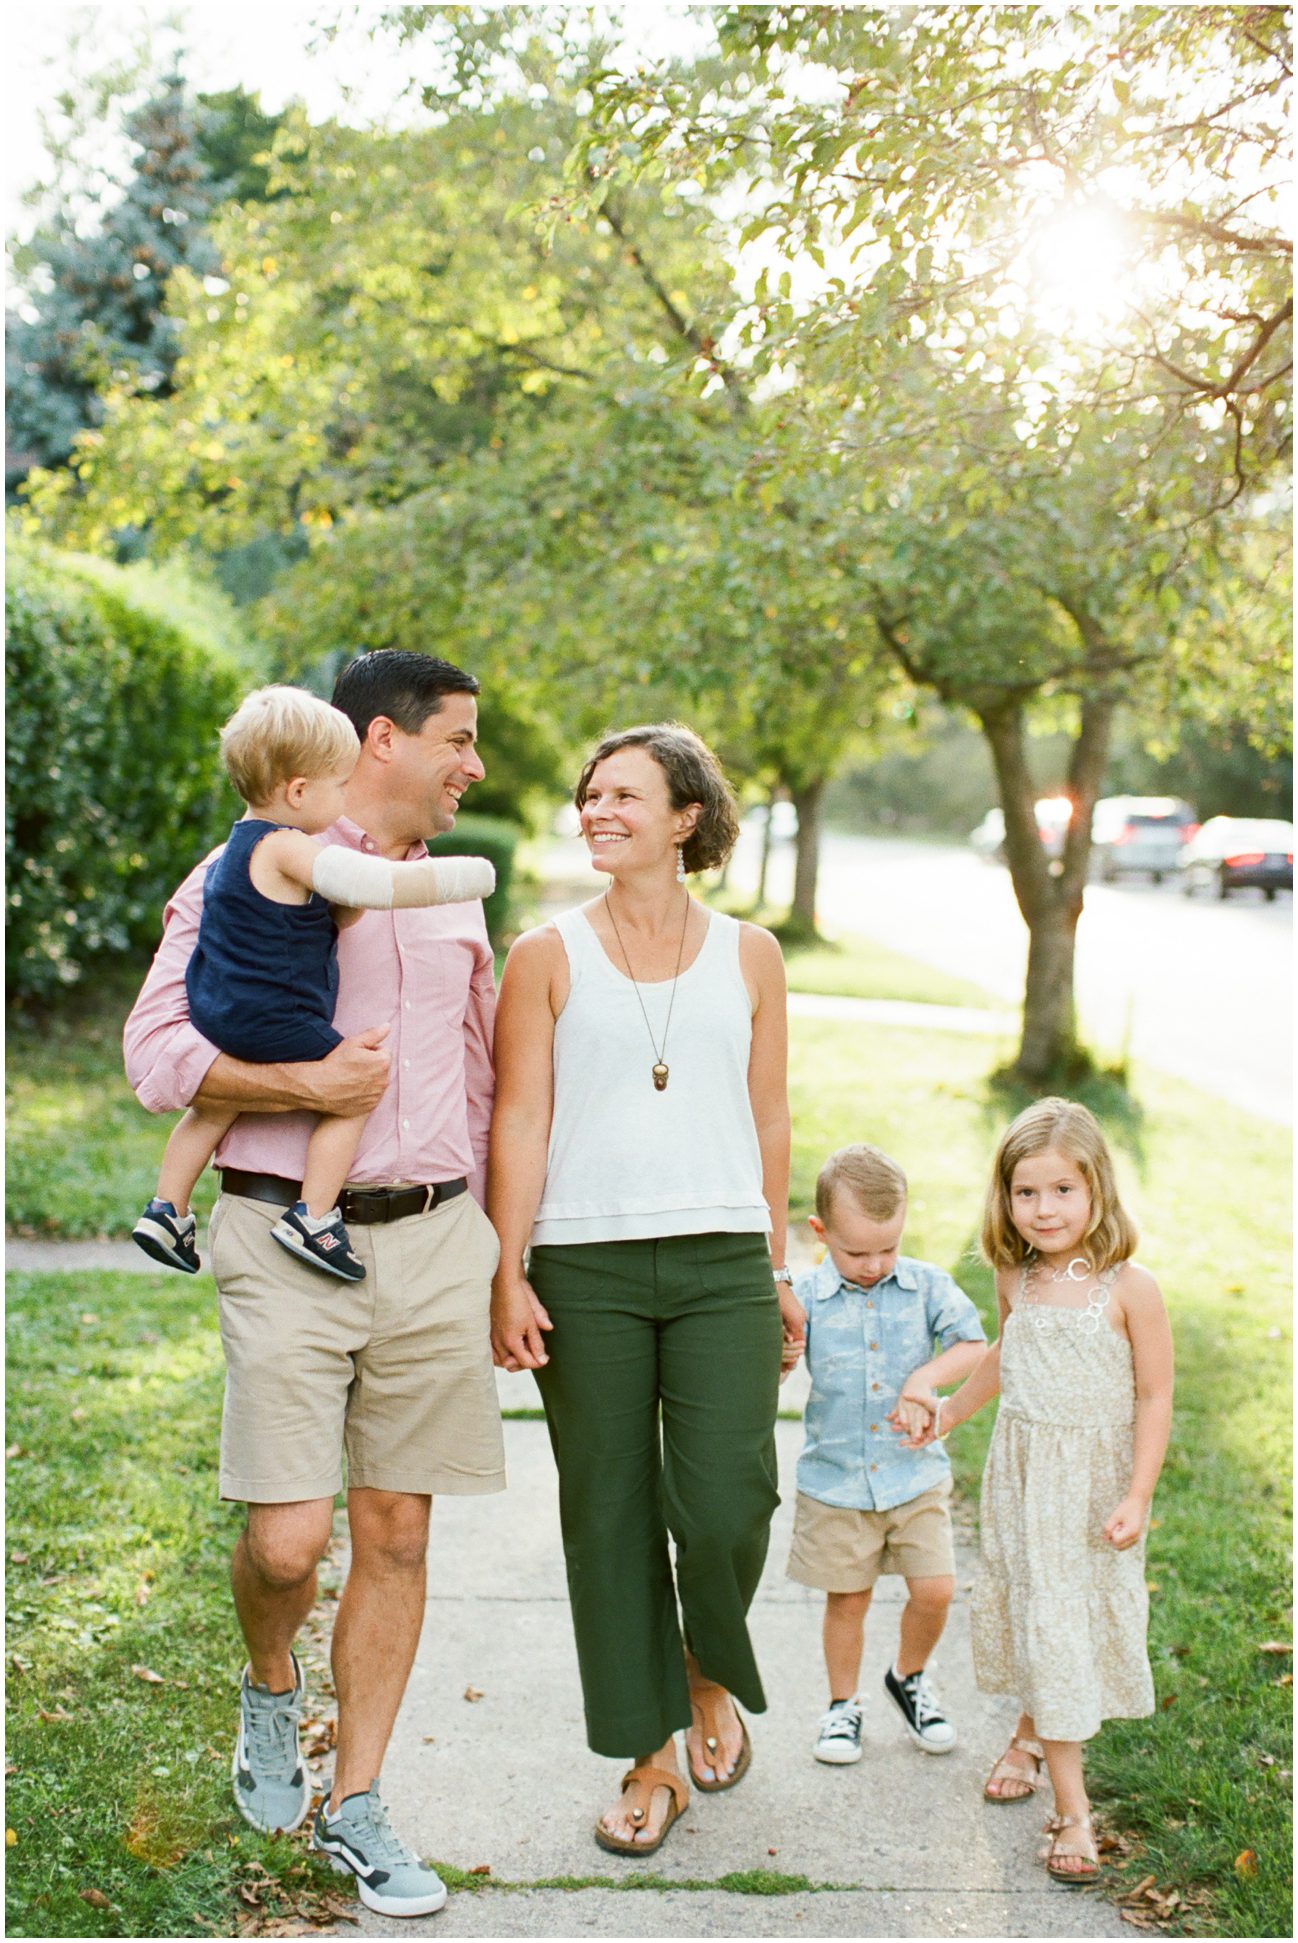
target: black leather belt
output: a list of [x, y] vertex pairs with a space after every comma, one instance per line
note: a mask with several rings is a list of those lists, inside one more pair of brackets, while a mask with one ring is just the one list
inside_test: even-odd
[[[403, 1187], [358, 1187], [343, 1190], [337, 1204], [345, 1223], [373, 1224], [386, 1223], [428, 1211], [468, 1191], [466, 1178], [432, 1184]], [[222, 1192], [288, 1207], [301, 1198], [301, 1182], [233, 1168], [221, 1169]]]

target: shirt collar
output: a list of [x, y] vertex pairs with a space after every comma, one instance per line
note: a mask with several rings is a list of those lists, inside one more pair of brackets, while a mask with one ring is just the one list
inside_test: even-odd
[[[378, 846], [361, 826], [344, 814], [323, 834], [326, 841], [339, 843], [347, 847], [371, 854], [378, 854]], [[426, 844], [421, 840], [412, 845], [406, 854], [407, 860], [422, 858], [428, 854]]]
[[[858, 1284], [850, 1283], [838, 1270], [827, 1250], [823, 1259], [813, 1272], [815, 1277], [811, 1292], [813, 1299], [822, 1300], [834, 1295], [844, 1288], [859, 1288]], [[919, 1278], [911, 1261], [907, 1258], [899, 1256], [892, 1274], [873, 1286], [883, 1290], [891, 1281], [906, 1292], [915, 1292], [920, 1286]]]

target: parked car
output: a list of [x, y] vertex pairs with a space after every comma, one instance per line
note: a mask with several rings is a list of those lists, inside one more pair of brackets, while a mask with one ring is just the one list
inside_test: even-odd
[[1190, 804], [1171, 797], [1114, 796], [1097, 801], [1092, 824], [1092, 847], [1095, 871], [1103, 882], [1114, 882], [1120, 875], [1136, 872], [1148, 873], [1156, 885], [1176, 870], [1181, 849], [1199, 827]]
[[[1040, 838], [1048, 856], [1053, 860], [1061, 856], [1072, 809], [1070, 799], [1061, 796], [1037, 800], [1034, 806]], [[1004, 842], [1005, 830], [1003, 809], [996, 805], [988, 811], [968, 840], [977, 852], [989, 860], [1005, 861]]]
[[1253, 886], [1261, 888], [1269, 902], [1280, 888], [1293, 888], [1293, 823], [1274, 819], [1245, 819], [1221, 816], [1210, 819], [1183, 848], [1178, 859], [1182, 888], [1188, 896], [1201, 888], [1212, 889], [1224, 900], [1232, 890]]

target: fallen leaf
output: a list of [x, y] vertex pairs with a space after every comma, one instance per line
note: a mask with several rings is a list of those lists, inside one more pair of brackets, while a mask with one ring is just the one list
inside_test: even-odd
[[24, 1453], [23, 1447], [20, 1442], [14, 1442], [6, 1448], [5, 1455], [7, 1459], [11, 1460], [21, 1457]]
[[1291, 1643], [1275, 1641], [1270, 1641], [1257, 1645], [1256, 1650], [1264, 1654], [1279, 1656], [1292, 1654], [1293, 1648]]
[[778, 1852], [776, 1848], [768, 1848], [767, 1852], [768, 1856], [774, 1857]]
[[1126, 1901], [1140, 1900], [1156, 1882], [1157, 1878], [1154, 1874], [1149, 1874], [1144, 1877], [1125, 1894], [1121, 1900]]
[[132, 1664], [131, 1671], [135, 1677], [145, 1683], [155, 1685], [161, 1685], [166, 1684], [163, 1676], [140, 1664]]
[[87, 1413], [83, 1407], [79, 1406], [73, 1408], [69, 1414], [71, 1422], [80, 1423], [84, 1421]]
[[17, 1772], [17, 1763], [7, 1761], [5, 1764], [5, 1779]]
[[135, 1588], [134, 1601], [137, 1607], [143, 1607], [152, 1595], [152, 1588], [143, 1577]]
[[80, 1317], [81, 1324], [85, 1326], [91, 1326], [97, 1324], [99, 1320], [98, 1316], [91, 1312], [83, 1312]]
[[70, 1575], [61, 1573], [48, 1575], [41, 1578], [40, 1583], [42, 1587], [48, 1587], [65, 1582]]
[[31, 1661], [14, 1652], [10, 1657], [10, 1663], [13, 1670], [17, 1673], [22, 1674], [31, 1670]]
[[18, 1565], [24, 1565], [30, 1562], [28, 1554], [21, 1552], [14, 1552], [10, 1554], [11, 1562]]
[[9, 1848], [17, 1845], [18, 1839], [16, 1831], [11, 1827], [7, 1827], [5, 1831], [5, 1846]]
[[1281, 1687], [1293, 1686], [1293, 1673], [1287, 1672], [1277, 1678], [1272, 1684]]
[[1241, 1876], [1250, 1878], [1256, 1876], [1257, 1870], [1257, 1860], [1256, 1853], [1250, 1849], [1246, 1849], [1236, 1856], [1233, 1866], [1236, 1873]]
[[1121, 1920], [1133, 1926], [1148, 1930], [1153, 1927], [1152, 1919], [1129, 1909], [1124, 1908], [1119, 1911]]
[[49, 1722], [70, 1721], [75, 1717], [64, 1708], [60, 1707], [51, 1710], [39, 1709], [38, 1716], [42, 1721]]
[[422, 1736], [423, 1744], [434, 1744], [436, 1737], [432, 1733]]
[[484, 1696], [484, 1691], [470, 1684], [466, 1687], [463, 1697], [467, 1702], [475, 1703], [481, 1700]]
[[109, 1897], [97, 1888], [91, 1887], [78, 1892], [79, 1898], [90, 1906], [101, 1909], [108, 1909], [113, 1906]]
[[476, 1876], [491, 1876], [491, 1865], [485, 1864], [476, 1865], [469, 1869], [467, 1873]]

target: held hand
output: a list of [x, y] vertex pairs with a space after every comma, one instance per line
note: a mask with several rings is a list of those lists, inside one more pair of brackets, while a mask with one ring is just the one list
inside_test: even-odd
[[907, 1394], [904, 1390], [892, 1411], [888, 1412], [886, 1419], [902, 1439], [902, 1448], [909, 1450], [920, 1449], [934, 1440], [936, 1425], [936, 1398], [928, 1395]]
[[1148, 1506], [1143, 1499], [1134, 1495], [1127, 1495], [1110, 1515], [1103, 1528], [1103, 1537], [1118, 1551], [1126, 1550], [1138, 1542], [1144, 1527]]
[[782, 1332], [780, 1383], [784, 1382], [802, 1356], [805, 1346], [806, 1316], [805, 1311], [788, 1284], [781, 1282], [776, 1285], [780, 1304]]
[[552, 1329], [551, 1319], [525, 1278], [518, 1275], [504, 1280], [499, 1275], [493, 1284], [491, 1306], [491, 1345], [494, 1365], [508, 1371], [535, 1370], [549, 1361], [540, 1332]]
[[328, 1114], [359, 1115], [369, 1113], [379, 1103], [387, 1086], [391, 1062], [389, 1053], [382, 1048], [390, 1029], [386, 1024], [371, 1028], [345, 1039], [323, 1059], [300, 1069], [312, 1075], [313, 1103], [318, 1111]]

